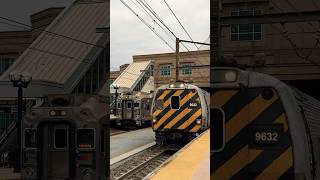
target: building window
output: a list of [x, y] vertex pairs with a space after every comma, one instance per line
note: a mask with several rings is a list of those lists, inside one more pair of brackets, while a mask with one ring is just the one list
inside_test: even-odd
[[15, 58], [2, 55], [0, 55], [0, 75], [3, 73], [14, 63], [15, 59]]
[[162, 76], [170, 76], [171, 74], [171, 65], [160, 65], [161, 75]]
[[[262, 25], [260, 24], [236, 24], [231, 26], [231, 40], [234, 41], [252, 41], [261, 40], [262, 36]], [[237, 9], [231, 12], [231, 16], [242, 16], [259, 15], [261, 14], [261, 10], [253, 8], [251, 9]]]
[[191, 64], [183, 64], [182, 67], [182, 74], [185, 75], [191, 75], [192, 73], [192, 69]]

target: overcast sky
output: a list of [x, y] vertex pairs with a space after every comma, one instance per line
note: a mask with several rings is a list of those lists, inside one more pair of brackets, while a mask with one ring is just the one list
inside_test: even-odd
[[[16, 20], [17, 21], [29, 24], [30, 26], [30, 15], [50, 7], [64, 7], [74, 1], [72, 0], [1, 0], [0, 3], [0, 16]], [[9, 26], [2, 23], [5, 21], [0, 19], [0, 31], [15, 30], [22, 30], [24, 29], [20, 28]]]
[[[161, 53], [174, 52], [163, 42], [126, 7], [118, 0], [111, 0], [111, 25], [110, 23], [111, 31], [111, 70], [117, 70], [119, 66], [125, 63], [132, 63], [132, 55], [137, 55], [153, 53]], [[204, 42], [209, 36], [210, 30], [210, 0], [166, 0], [189, 33], [194, 41]], [[146, 0], [168, 27], [181, 39], [189, 40], [188, 37], [170, 11], [167, 7], [163, 0]], [[134, 0], [125, 0], [131, 8], [135, 11], [153, 27], [155, 27], [155, 30], [160, 33], [173, 48], [175, 48], [175, 43], [164, 33], [162, 29], [151, 20], [142, 10], [138, 8], [139, 4]], [[195, 50], [195, 47], [189, 45], [189, 50]], [[133, 4], [134, 1], [137, 5]]]

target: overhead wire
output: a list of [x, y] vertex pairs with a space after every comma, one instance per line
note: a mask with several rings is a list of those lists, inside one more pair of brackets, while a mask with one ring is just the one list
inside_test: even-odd
[[[184, 31], [190, 39], [192, 41], [194, 41], [191, 36], [187, 31], [185, 27], [183, 25], [179, 19], [170, 6], [166, 1], [167, 0], [163, 0], [164, 2], [167, 6], [175, 18], [177, 20]], [[194, 46], [199, 50], [199, 48], [194, 42]]]
[[[171, 40], [175, 42], [175, 40], [167, 31], [166, 29], [165, 31], [165, 28], [159, 24], [145, 8], [141, 3], [139, 0], [136, 0], [136, 2], [140, 5], [138, 6], [137, 5], [135, 2], [134, 4], [141, 9], [148, 17], [152, 19], [152, 21], [160, 27]], [[130, 0], [132, 1], [134, 0]]]
[[[314, 51], [320, 43], [320, 39], [318, 38], [317, 38], [315, 43], [308, 54], [305, 56], [300, 54], [299, 50], [297, 46], [290, 37], [289, 35], [289, 31], [286, 28], [284, 23], [280, 23], [281, 27], [283, 30], [284, 31], [279, 33], [287, 40], [297, 56], [298, 57], [307, 61], [312, 64], [319, 66], [320, 66], [320, 64], [319, 63], [312, 60], [310, 58]], [[300, 12], [292, 3], [287, 0], [286, 1], [286, 3], [295, 11], [299, 13]], [[307, 22], [320, 36], [320, 26], [317, 29], [312, 23], [308, 22]], [[273, 2], [271, 1], [273, 5], [274, 6], [282, 12], [284, 11]], [[303, 30], [303, 34], [305, 32], [303, 28], [298, 24], [297, 25]], [[320, 24], [319, 22], [318, 22], [319, 26]], [[279, 29], [278, 31], [280, 31]]]
[[[139, 0], [142, 4], [143, 5], [158, 19], [158, 21], [162, 23], [167, 29], [175, 38], [178, 38], [175, 34], [163, 21], [160, 17], [151, 6], [146, 0], [142, 1], [143, 0]], [[189, 52], [191, 52], [189, 48], [184, 45], [184, 43], [181, 43], [184, 48]], [[202, 65], [202, 63], [196, 59], [198, 58], [194, 57], [193, 57], [192, 53], [191, 56], [197, 61], [198, 61], [199, 64]], [[203, 76], [202, 72], [199, 72], [199, 73], [203, 78]]]
[[122, 0], [120, 0], [122, 4], [126, 6], [135, 16], [139, 18], [139, 20], [145, 24], [150, 30], [156, 34], [158, 38], [162, 40], [168, 47], [174, 51], [174, 48], [171, 46], [169, 44], [165, 39], [152, 28], [149, 24], [134, 11], [127, 3]]

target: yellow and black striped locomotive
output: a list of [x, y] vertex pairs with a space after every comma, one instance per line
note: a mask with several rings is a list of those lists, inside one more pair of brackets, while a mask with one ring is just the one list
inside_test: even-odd
[[106, 115], [107, 115], [105, 98], [97, 96], [82, 97], [76, 96], [64, 96], [59, 95], [49, 97], [31, 109], [31, 111], [24, 116], [22, 127], [23, 142], [22, 155], [22, 168], [21, 175], [22, 179], [84, 179], [88, 180], [95, 179], [106, 179], [107, 169], [107, 161], [105, 156], [108, 151], [106, 142], [107, 140], [107, 128], [109, 128], [106, 122]]
[[320, 133], [320, 103], [319, 101], [280, 81], [268, 75], [242, 70], [237, 68], [221, 67], [216, 67], [213, 71], [213, 90], [210, 101], [210, 112], [213, 118], [211, 132], [211, 179], [227, 180], [228, 179], [303, 179], [308, 180], [315, 179], [319, 179], [320, 155]]
[[182, 82], [178, 82], [161, 86], [156, 90], [152, 105], [152, 114], [153, 120], [152, 127], [156, 135], [156, 140], [157, 144], [164, 144], [174, 142], [183, 142], [188, 141], [193, 138], [197, 136], [204, 131], [210, 127], [209, 112], [209, 93], [192, 84], [187, 84]]

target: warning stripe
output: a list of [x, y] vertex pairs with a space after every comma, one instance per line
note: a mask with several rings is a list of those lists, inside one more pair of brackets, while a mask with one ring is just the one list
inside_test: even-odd
[[222, 105], [223, 105], [230, 100], [230, 98], [234, 96], [238, 91], [236, 90], [224, 90], [226, 91], [221, 91], [215, 92], [211, 97], [210, 95], [210, 100], [211, 104], [217, 107], [222, 107]]
[[198, 132], [200, 130], [201, 126], [202, 125], [196, 125], [189, 131], [192, 132]]
[[[250, 174], [250, 177], [255, 177], [264, 171], [274, 160], [279, 159], [282, 154], [287, 152], [287, 149], [291, 147], [291, 142], [288, 131], [284, 136], [283, 146], [280, 150], [276, 150], [277, 154], [270, 154], [271, 150], [252, 150], [247, 148], [249, 141], [248, 137], [250, 130], [250, 125], [257, 124], [261, 124], [280, 123], [284, 125], [284, 130], [287, 131], [288, 127], [281, 102], [276, 94], [271, 100], [267, 101], [260, 96], [261, 89], [256, 89], [252, 90], [248, 94], [248, 89], [245, 91], [234, 93], [230, 93], [230, 91], [223, 97], [228, 97], [229, 101], [219, 104], [218, 101], [211, 100], [211, 102], [216, 103], [214, 106], [218, 105], [225, 111], [226, 117], [226, 142], [224, 150], [222, 152], [214, 153], [211, 159], [211, 172], [214, 178], [219, 179], [248, 179], [248, 172], [257, 172], [257, 175]], [[282, 174], [280, 173], [286, 173], [293, 165], [293, 163], [287, 160], [286, 163], [277, 175], [279, 178]], [[244, 151], [247, 149], [244, 157], [243, 162], [235, 163], [237, 158], [241, 158], [239, 153]], [[266, 166], [257, 166], [260, 164], [264, 164], [266, 158], [270, 160]], [[231, 101], [242, 99], [244, 101], [231, 102]], [[291, 152], [289, 158], [293, 161]], [[222, 96], [222, 90], [219, 94]], [[239, 96], [241, 93], [244, 97]], [[254, 169], [252, 164], [255, 164]], [[212, 94], [217, 95], [216, 92]], [[243, 94], [247, 91], [246, 95]]]
[[[226, 135], [226, 142], [227, 142], [232, 138], [242, 129], [247, 125], [248, 121], [250, 122], [254, 120], [257, 117], [274, 102], [278, 99], [275, 95], [271, 100], [267, 101], [262, 98], [260, 94], [259, 96], [256, 97], [256, 98], [243, 108], [232, 118], [226, 123], [226, 130], [227, 128]], [[246, 118], [247, 117], [250, 112], [250, 117]]]
[[185, 109], [177, 116], [164, 127], [165, 128], [170, 128], [180, 120], [187, 114], [192, 110], [190, 109], [186, 109], [188, 108]]
[[158, 95], [159, 93], [159, 97], [155, 98], [161, 100], [161, 99], [165, 99], [163, 98], [171, 92], [171, 90], [159, 90]]
[[186, 121], [181, 125], [177, 128], [179, 129], [185, 129], [187, 127], [200, 116], [202, 112], [201, 113], [201, 109], [199, 109], [195, 112], [197, 113], [192, 114], [192, 116]]
[[[165, 108], [169, 106], [171, 102], [171, 98], [168, 98], [164, 103], [163, 105], [164, 107]], [[171, 96], [179, 96], [185, 91], [182, 90], [178, 90]]]
[[155, 130], [158, 129], [161, 124], [166, 121], [168, 117], [170, 117], [173, 113], [177, 111], [176, 109], [172, 109], [170, 110], [163, 116], [162, 117], [159, 121], [156, 122], [158, 123], [154, 124], [154, 128]]
[[275, 161], [273, 161], [271, 165], [266, 168], [263, 172], [259, 174], [259, 176], [254, 179], [258, 180], [271, 179], [277, 179], [289, 169], [293, 163], [292, 156], [292, 147], [289, 147], [286, 151], [279, 156]]

